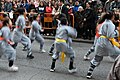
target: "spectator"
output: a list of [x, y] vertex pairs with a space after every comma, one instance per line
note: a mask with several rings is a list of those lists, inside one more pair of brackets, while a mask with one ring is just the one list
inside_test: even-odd
[[34, 2], [29, 2], [29, 6], [30, 4], [29, 8], [28, 12], [30, 12], [32, 9], [36, 9], [35, 8]]
[[17, 11], [17, 6], [18, 8], [17, 3], [18, 5], [17, 1], [14, 1], [13, 4], [13, 11]]
[[115, 18], [113, 23], [115, 24], [116, 28], [119, 26], [120, 20], [120, 10], [118, 9], [114, 9]]
[[29, 8], [30, 5], [28, 4], [27, 0], [24, 0], [23, 3], [23, 5], [27, 12], [28, 12]]
[[4, 11], [7, 12], [11, 12], [12, 10], [12, 2], [11, 4], [10, 0], [7, 0], [4, 6]]
[[87, 2], [86, 5], [86, 10], [85, 8], [83, 15], [84, 13], [84, 22], [83, 27], [84, 31], [83, 29], [84, 33], [83, 34], [84, 39], [90, 39], [91, 40], [93, 34], [94, 37], [95, 33], [96, 21], [96, 16], [95, 12], [91, 7], [91, 3]]
[[40, 1], [40, 3], [38, 7], [37, 12], [41, 14], [40, 18], [41, 17], [40, 19], [42, 20], [40, 20], [42, 24], [43, 27], [44, 25], [44, 15], [45, 9], [45, 5], [44, 1]]
[[97, 10], [97, 20], [99, 20], [101, 15], [103, 12], [103, 8], [101, 7], [100, 6]]
[[84, 10], [82, 6], [79, 6], [77, 13], [76, 11], [74, 15], [75, 19], [74, 18], [75, 24], [75, 29], [76, 29], [78, 33], [77, 32], [77, 37], [82, 37], [83, 29], [82, 31], [83, 27], [83, 17], [84, 19], [83, 14], [83, 10]]
[[[49, 1], [47, 4], [46, 9], [45, 7], [45, 11], [46, 13], [50, 13], [51, 14], [46, 14], [45, 16], [49, 17], [47, 16], [52, 17], [52, 10], [53, 10], [51, 2]], [[46, 22], [45, 26], [49, 26], [47, 27], [52, 28], [52, 22]]]
[[112, 6], [111, 5], [113, 0], [107, 0], [104, 7], [105, 12], [108, 12], [112, 10]]
[[106, 0], [99, 0], [101, 1], [103, 6], [105, 6], [105, 4]]
[[1, 7], [1, 12], [4, 11], [4, 1], [1, 2], [1, 6], [0, 9]]
[[72, 7], [74, 3], [73, 0], [69, 0], [69, 2], [66, 2], [65, 0], [65, 4], [69, 3], [70, 7]]
[[45, 6], [43, 1], [40, 1], [40, 3], [37, 10], [38, 13], [44, 13], [45, 11]]
[[83, 7], [84, 9], [85, 5], [84, 2], [82, 1], [84, 0], [77, 0], [79, 1], [79, 5]]
[[79, 1], [76, 1], [74, 7], [73, 8], [73, 12], [77, 12], [78, 10], [79, 5]]
[[64, 0], [60, 0], [59, 4], [60, 8], [60, 13], [64, 13], [66, 16], [68, 20], [68, 10], [69, 10], [64, 4]]
[[20, 8], [21, 4], [21, 1], [16, 1], [17, 9]]
[[69, 4], [65, 5], [64, 2], [64, 0], [60, 0], [59, 4], [60, 8], [60, 13], [61, 13], [65, 14], [67, 19], [68, 19], [68, 23], [70, 24], [67, 25], [71, 25], [70, 16], [68, 13], [70, 5]]
[[112, 7], [111, 5], [113, 11], [114, 8], [120, 8], [120, 2], [118, 0], [114, 0], [112, 3]]
[[[52, 14], [54, 17], [55, 17], [60, 14], [59, 8], [57, 7], [59, 7], [57, 3], [55, 3], [53, 7]], [[53, 21], [53, 26], [57, 26], [57, 20], [55, 18]]]
[[52, 13], [52, 6], [51, 2], [48, 2], [45, 10], [46, 13]]
[[58, 7], [59, 7], [57, 3], [55, 3], [53, 7], [52, 14], [54, 15], [58, 15], [59, 13], [60, 12]]
[[99, 0], [97, 2], [97, 8], [103, 8], [103, 5], [101, 1]]
[[34, 1], [35, 8], [37, 8], [39, 5], [39, 1], [37, 0]]

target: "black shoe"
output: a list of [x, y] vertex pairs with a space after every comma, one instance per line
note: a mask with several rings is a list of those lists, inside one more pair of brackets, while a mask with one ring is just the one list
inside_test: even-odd
[[32, 55], [27, 55], [27, 58], [32, 59], [35, 57], [31, 54]]
[[56, 59], [53, 59], [51, 67], [50, 72], [54, 72], [55, 70], [55, 65]]
[[94, 49], [91, 49], [92, 52], [94, 52]]
[[21, 50], [26, 51], [28, 50], [27, 47], [25, 47]]
[[53, 54], [53, 52], [51, 51], [49, 51], [49, 55], [52, 56]]
[[86, 77], [87, 79], [91, 79], [92, 77], [92, 73], [90, 73], [88, 72]]
[[55, 62], [53, 62], [51, 66], [50, 72], [54, 72], [55, 70]]

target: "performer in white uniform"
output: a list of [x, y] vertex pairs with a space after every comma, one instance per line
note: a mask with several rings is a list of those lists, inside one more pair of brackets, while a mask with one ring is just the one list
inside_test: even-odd
[[60, 29], [57, 29], [55, 38], [56, 40], [54, 44], [55, 46], [55, 51], [57, 51], [53, 54], [52, 58], [53, 57], [52, 63], [50, 71], [53, 72], [55, 71], [55, 63], [58, 58], [59, 58], [59, 54], [60, 52], [64, 52], [66, 55], [70, 57], [70, 59], [69, 70], [67, 70], [71, 73], [76, 72], [76, 69], [73, 65], [74, 60], [75, 56], [75, 53], [71, 46], [69, 46], [68, 41], [69, 38], [70, 40], [70, 37], [73, 38], [77, 37], [77, 34], [76, 29], [75, 31], [72, 27], [68, 26], [67, 25], [67, 19], [65, 18], [61, 18], [61, 27], [58, 28]]
[[18, 71], [18, 67], [14, 65], [14, 64], [16, 57], [16, 50], [10, 45], [12, 45], [15, 43], [10, 40], [11, 39], [10, 36], [11, 38], [10, 33], [10, 28], [8, 27], [9, 23], [9, 19], [5, 19], [3, 22], [3, 26], [0, 30], [0, 57], [4, 54], [7, 58], [9, 62], [9, 70], [12, 71]]
[[46, 52], [43, 48], [45, 40], [44, 39], [40, 34], [40, 33], [42, 30], [41, 24], [40, 26], [38, 22], [39, 20], [40, 22], [40, 15], [36, 14], [34, 14], [32, 23], [31, 27], [32, 27], [29, 34], [29, 37], [31, 41], [31, 43], [35, 40], [40, 43], [40, 52]]
[[96, 55], [95, 56], [91, 61], [91, 65], [90, 66], [86, 77], [89, 79], [93, 78], [92, 77], [93, 69], [94, 71], [95, 67], [97, 67], [103, 59], [104, 56], [114, 56], [115, 59], [120, 53], [120, 49], [114, 45], [111, 41], [112, 38], [120, 36], [119, 35], [118, 30], [115, 30], [115, 26], [112, 21], [113, 19], [114, 21], [114, 14], [111, 12], [108, 13], [107, 12], [105, 16], [106, 19], [103, 23], [101, 27], [100, 26], [100, 31], [99, 32], [100, 36], [97, 40], [96, 46], [95, 47], [95, 51]]
[[25, 27], [26, 27], [25, 23], [24, 12], [25, 12], [23, 8], [20, 8], [18, 9], [19, 15], [16, 22], [16, 27], [13, 32], [13, 40], [15, 43], [16, 44], [12, 46], [14, 47], [15, 49], [18, 43], [22, 43], [23, 45], [27, 47], [27, 58], [32, 59], [35, 57], [32, 55], [31, 46], [31, 42], [29, 38], [23, 33], [25, 32], [23, 32]]

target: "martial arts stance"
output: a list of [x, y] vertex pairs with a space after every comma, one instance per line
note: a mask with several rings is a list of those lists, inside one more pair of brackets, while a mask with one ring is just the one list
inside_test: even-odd
[[16, 48], [18, 43], [22, 43], [23, 45], [27, 47], [27, 53], [28, 51], [27, 58], [32, 59], [35, 57], [32, 55], [31, 46], [31, 42], [29, 38], [23, 33], [25, 32], [23, 32], [25, 27], [26, 27], [25, 23], [24, 12], [25, 12], [23, 8], [20, 8], [18, 9], [19, 15], [16, 22], [16, 27], [13, 32], [13, 40], [15, 43], [16, 44], [12, 46], [15, 48]]
[[[49, 53], [49, 55], [53, 55], [54, 51], [53, 53], [55, 46], [54, 44], [56, 43], [54, 42], [51, 47]], [[72, 38], [70, 37], [69, 36], [67, 43], [67, 45], [68, 43], [70, 48], [72, 43]], [[56, 31], [61, 27], [61, 23], [60, 25], [61, 21], [57, 19], [58, 23], [58, 27], [57, 27]]]
[[105, 20], [105, 14], [104, 12], [101, 16], [101, 18], [99, 20], [98, 24], [96, 28], [96, 33], [93, 46], [92, 46], [84, 56], [84, 60], [89, 60], [90, 59], [89, 56], [92, 52], [94, 52], [95, 47], [97, 40], [100, 36], [99, 34], [99, 30], [102, 24]]
[[113, 56], [115, 59], [120, 53], [120, 52], [119, 48], [115, 46], [112, 42], [112, 40], [114, 37], [118, 37], [119, 34], [117, 30], [115, 30], [115, 26], [112, 21], [114, 20], [114, 14], [110, 12], [108, 13], [106, 13], [105, 17], [106, 19], [103, 23], [101, 27], [100, 26], [100, 31], [99, 32], [100, 36], [97, 41], [95, 48], [95, 53], [96, 53], [95, 57], [91, 60], [91, 65], [90, 66], [86, 77], [89, 79], [93, 78], [92, 77], [93, 69], [94, 71], [95, 67], [97, 67], [103, 59], [104, 56]]
[[41, 30], [42, 32], [42, 28], [39, 24], [38, 21], [40, 21], [40, 15], [36, 14], [34, 14], [33, 19], [33, 21], [31, 27], [32, 27], [29, 34], [29, 37], [31, 41], [31, 43], [35, 40], [40, 43], [40, 52], [47, 52], [43, 49], [44, 43], [44, 39], [40, 34]]
[[69, 37], [73, 38], [77, 37], [77, 32], [69, 26], [67, 26], [68, 21], [67, 20], [66, 18], [61, 18], [61, 28], [60, 26], [58, 30], [57, 28], [55, 39], [56, 39], [54, 44], [55, 46], [55, 51], [57, 51], [53, 54], [52, 58], [53, 56], [53, 58], [50, 71], [53, 72], [55, 71], [55, 65], [56, 61], [59, 57], [59, 53], [62, 52], [63, 52], [70, 57], [70, 59], [69, 70], [67, 70], [71, 73], [76, 72], [76, 69], [73, 65], [75, 54], [75, 53], [72, 48], [73, 47], [70, 47], [68, 43], [67, 44]]
[[9, 39], [11, 39], [10, 36], [11, 38], [10, 34], [10, 30], [8, 26], [9, 24], [9, 20], [7, 19], [6, 18], [3, 22], [3, 26], [0, 30], [0, 57], [4, 54], [7, 58], [9, 62], [9, 68], [7, 68], [11, 71], [18, 71], [18, 67], [14, 65], [14, 64], [16, 57], [16, 51], [15, 50], [11, 45], [15, 44]]
[[[53, 55], [53, 52], [55, 47], [54, 43], [55, 45], [55, 41], [50, 48], [49, 55]], [[60, 22], [61, 21], [57, 19], [58, 24], [57, 27], [56, 32], [58, 30], [61, 25]]]
[[[61, 23], [60, 25], [61, 21], [60, 22], [61, 18], [64, 18], [62, 17], [66, 18], [66, 15], [63, 13], [60, 14], [53, 17], [56, 19], [57, 23], [57, 27], [56, 32], [59, 28], [60, 26], [61, 28]], [[55, 47], [54, 42], [50, 48], [49, 53], [49, 55], [53, 55], [54, 47], [54, 45]]]

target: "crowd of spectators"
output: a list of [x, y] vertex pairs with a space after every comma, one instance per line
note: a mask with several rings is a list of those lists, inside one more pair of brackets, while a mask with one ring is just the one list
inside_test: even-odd
[[[61, 6], [64, 4], [65, 6], [64, 11], [68, 20], [70, 26], [71, 24], [70, 15], [74, 15], [74, 27], [77, 29], [78, 33], [78, 37], [80, 37], [86, 39], [91, 39], [95, 34], [95, 29], [98, 21], [100, 17], [103, 12], [113, 11], [117, 14], [115, 18], [115, 25], [118, 25], [117, 20], [119, 20], [120, 8], [120, 1], [118, 0], [62, 0], [63, 3], [63, 4], [59, 4], [61, 0], [0, 0], [0, 12], [16, 12], [18, 8], [23, 7], [24, 7], [27, 13], [33, 12], [42, 14], [47, 13], [51, 13], [53, 15], [57, 15], [61, 13]], [[44, 17], [45, 16], [41, 16], [41, 21], [43, 21]]]

